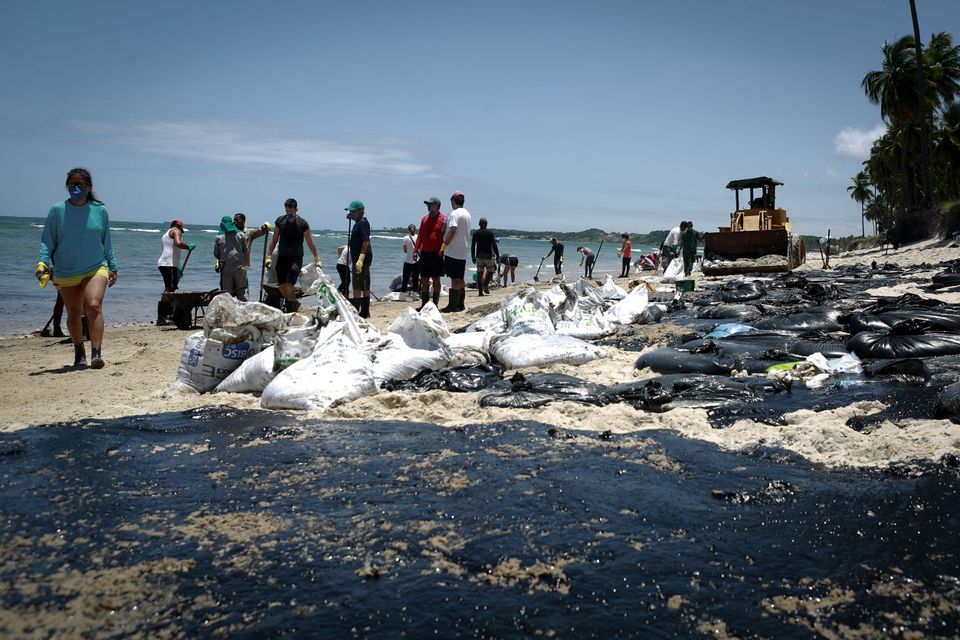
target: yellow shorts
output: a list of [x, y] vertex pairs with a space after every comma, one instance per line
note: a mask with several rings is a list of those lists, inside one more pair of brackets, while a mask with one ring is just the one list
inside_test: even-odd
[[75, 276], [59, 278], [55, 276], [53, 278], [54, 285], [58, 288], [65, 288], [80, 285], [86, 279], [92, 277], [100, 277], [109, 280], [109, 269], [107, 265], [103, 265], [87, 273]]

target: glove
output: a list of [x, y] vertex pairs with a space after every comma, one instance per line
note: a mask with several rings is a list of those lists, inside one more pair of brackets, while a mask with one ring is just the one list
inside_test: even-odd
[[187, 249], [190, 251], [194, 250], [195, 249], [197, 245], [194, 243], [188, 243], [187, 245]]
[[356, 273], [361, 273], [364, 263], [366, 254], [360, 254], [355, 264], [355, 269]]
[[49, 281], [52, 274], [49, 266], [42, 262], [38, 262], [38, 263], [35, 275], [38, 280], [40, 288], [45, 288]]
[[445, 250], [447, 246], [445, 243], [442, 243], [442, 244], [440, 248], [440, 254], [441, 254], [445, 253]]
[[546, 255], [542, 257], [542, 260], [547, 260], [545, 259], [549, 256], [546, 256]]
[[177, 265], [178, 279], [181, 278], [182, 278], [183, 270], [183, 265]]
[[216, 273], [220, 273], [222, 269], [222, 262], [220, 261], [216, 261], [215, 264], [215, 271]]
[[561, 256], [560, 255], [559, 262], [562, 264], [564, 260], [564, 258], [565, 257]]
[[272, 228], [272, 226], [270, 222], [264, 222], [262, 226], [261, 224], [261, 230], [269, 232]]
[[315, 264], [318, 268], [322, 269], [323, 265], [321, 259], [318, 254], [318, 256], [315, 256]]
[[267, 256], [264, 261], [264, 265], [269, 269], [271, 267], [272, 261], [272, 256]]

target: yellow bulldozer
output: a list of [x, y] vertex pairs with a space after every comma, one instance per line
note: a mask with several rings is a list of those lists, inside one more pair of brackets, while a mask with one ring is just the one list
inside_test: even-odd
[[[776, 206], [776, 188], [784, 183], [768, 177], [763, 176], [755, 178], [731, 180], [725, 188], [735, 191], [735, 210], [731, 213], [729, 226], [718, 227], [718, 231], [705, 233], [703, 237], [704, 260], [702, 266], [703, 273], [709, 275], [723, 275], [741, 273], [764, 273], [790, 271], [805, 262], [805, 248], [802, 237], [793, 233], [793, 225], [785, 210]], [[745, 207], [741, 207], [741, 191], [749, 190], [749, 197]]]

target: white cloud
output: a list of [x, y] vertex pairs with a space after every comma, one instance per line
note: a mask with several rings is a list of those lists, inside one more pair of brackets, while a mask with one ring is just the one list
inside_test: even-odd
[[222, 166], [237, 166], [313, 175], [334, 172], [354, 174], [372, 174], [405, 177], [437, 177], [431, 165], [417, 158], [404, 142], [395, 138], [343, 142], [317, 137], [297, 137], [285, 132], [265, 129], [246, 124], [218, 121], [155, 121], [124, 123], [83, 122], [79, 125], [81, 129], [98, 135], [100, 142], [140, 152], [181, 160], [194, 160]]
[[886, 132], [886, 125], [879, 124], [871, 129], [867, 130], [850, 127], [845, 128], [835, 136], [835, 151], [837, 155], [850, 157], [859, 160], [868, 159], [872, 144]]

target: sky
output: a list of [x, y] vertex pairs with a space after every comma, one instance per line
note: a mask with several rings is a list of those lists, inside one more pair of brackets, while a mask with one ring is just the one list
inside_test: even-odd
[[[572, 231], [595, 227], [615, 232], [666, 229], [687, 218], [703, 231], [728, 223], [734, 195], [724, 187], [730, 179], [767, 175], [783, 181], [777, 199], [802, 233], [843, 235], [860, 231], [860, 208], [845, 191], [875, 139], [885, 130], [877, 107], [868, 103], [859, 84], [865, 72], [880, 67], [882, 43], [912, 32], [908, 0], [701, 1], [649, 2], [634, 1], [334, 2], [169, 1], [162, 3], [90, 0], [82, 3], [6, 0], [0, 9], [5, 29], [0, 44], [0, 170], [5, 179], [0, 215], [44, 216], [52, 203], [64, 197], [65, 171], [78, 164], [91, 170], [96, 191], [115, 220], [214, 224], [222, 216], [243, 210], [252, 221], [276, 219], [291, 196], [314, 229], [345, 227], [343, 207], [360, 198], [375, 229], [417, 222], [432, 195], [447, 204], [453, 190], [463, 191], [474, 219], [484, 216], [497, 228]], [[960, 8], [956, 0], [917, 0], [922, 35], [945, 30], [960, 40]]]

